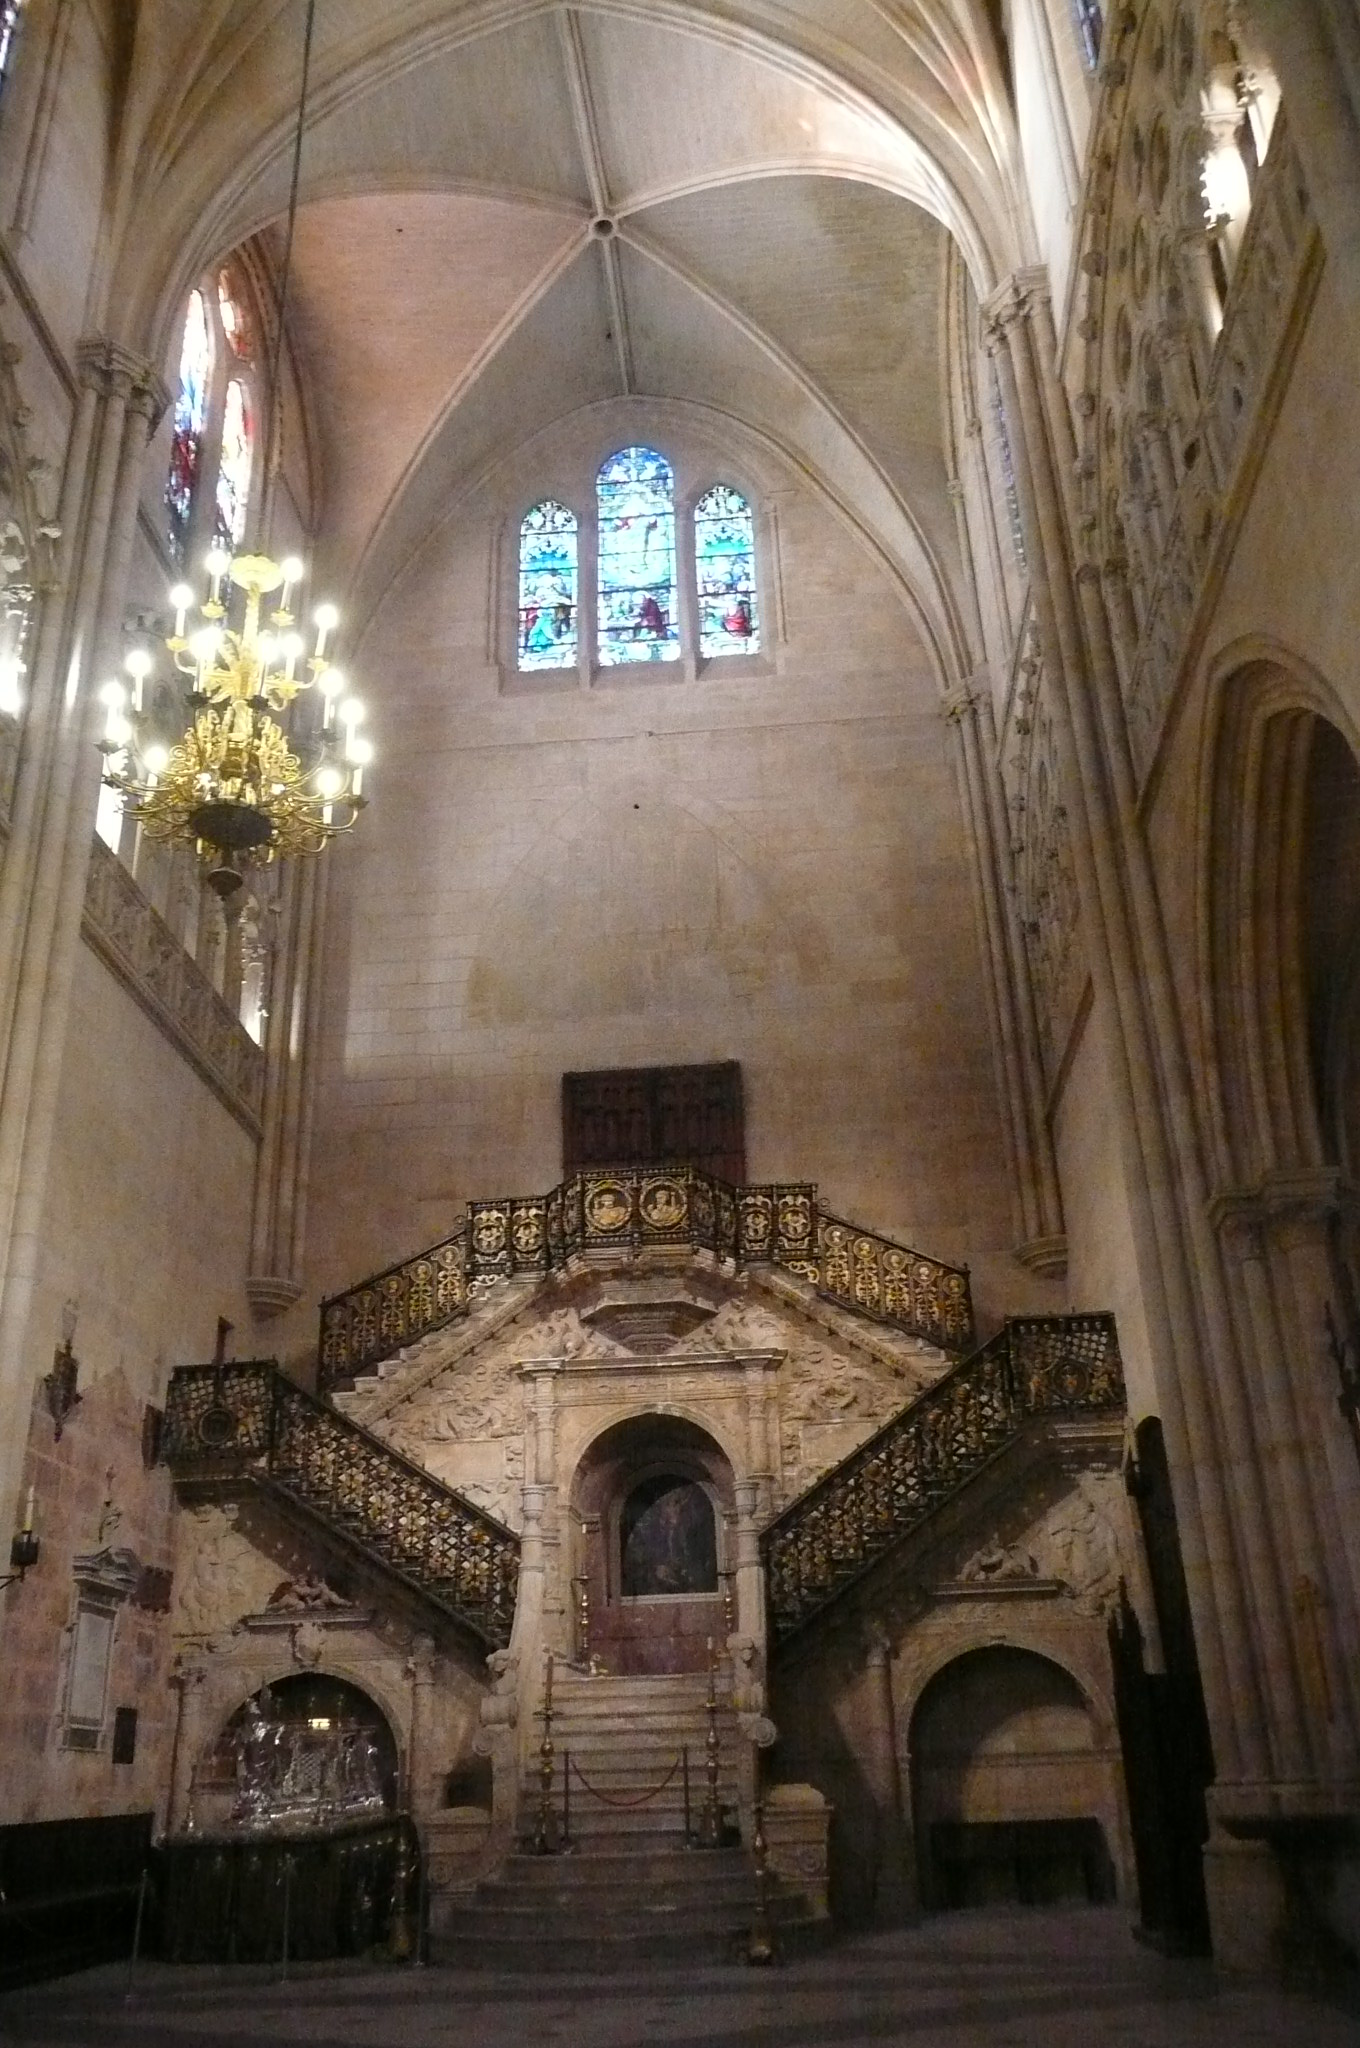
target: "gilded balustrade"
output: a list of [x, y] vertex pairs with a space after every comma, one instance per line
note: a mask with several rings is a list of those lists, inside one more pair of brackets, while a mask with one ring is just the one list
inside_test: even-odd
[[544, 1275], [577, 1260], [663, 1249], [697, 1249], [733, 1265], [773, 1263], [806, 1279], [829, 1299], [950, 1350], [965, 1350], [974, 1332], [968, 1274], [819, 1211], [814, 1184], [792, 1182], [735, 1187], [692, 1167], [595, 1169], [575, 1176], [541, 1197], [510, 1197], [470, 1202], [464, 1227], [440, 1244], [322, 1303], [319, 1371], [323, 1388], [333, 1388], [468, 1312], [475, 1301], [502, 1281]]
[[494, 1648], [509, 1641], [518, 1583], [519, 1541], [515, 1534], [357, 1424], [291, 1382], [272, 1360], [181, 1368], [171, 1378], [161, 1439], [161, 1456], [179, 1478], [218, 1481], [240, 1478], [300, 1505]]
[[978, 1472], [1035, 1417], [1120, 1412], [1124, 1389], [1114, 1321], [1107, 1314], [1012, 1319], [989, 1343], [949, 1371], [772, 1522], [761, 1538], [771, 1630], [776, 1641], [793, 1634]]

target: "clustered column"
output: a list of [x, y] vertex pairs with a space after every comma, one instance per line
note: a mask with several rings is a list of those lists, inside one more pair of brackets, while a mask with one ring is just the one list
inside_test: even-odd
[[1229, 1305], [1244, 1276], [1227, 1273], [1214, 1223], [1188, 1052], [1146, 838], [1139, 818], [1102, 570], [1079, 556], [1072, 421], [1055, 371], [1056, 349], [1044, 275], [1023, 272], [993, 294], [983, 313], [1015, 444], [1017, 480], [1034, 578], [1034, 599], [1049, 674], [1097, 996], [1111, 1023], [1111, 1079], [1218, 1768], [1218, 1813], [1259, 1814], [1293, 1798], [1306, 1806], [1348, 1799], [1354, 1770], [1356, 1713], [1339, 1677], [1346, 1639], [1355, 1637], [1354, 1603], [1318, 1550], [1305, 1447], [1295, 1417], [1280, 1412], [1289, 1380], [1283, 1327], [1268, 1354], [1252, 1359]]
[[[0, 886], [0, 926], [9, 941], [0, 977], [0, 1235], [5, 1261], [0, 1286], [0, 1406], [11, 1415], [25, 1414], [39, 1343], [29, 1326], [39, 1261], [39, 1241], [100, 777], [98, 679], [119, 660], [118, 638], [146, 447], [168, 397], [155, 366], [116, 343], [100, 338], [83, 341], [77, 351], [81, 390], [60, 494], [60, 594], [49, 600], [38, 623], [30, 679], [31, 694], [9, 843]], [[10, 1430], [0, 1446], [0, 1529], [12, 1526], [23, 1434]]]

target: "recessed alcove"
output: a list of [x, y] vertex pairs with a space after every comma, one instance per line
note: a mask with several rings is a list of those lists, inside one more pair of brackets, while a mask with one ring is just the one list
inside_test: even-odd
[[615, 1673], [676, 1672], [706, 1668], [709, 1643], [725, 1635], [721, 1576], [727, 1565], [727, 1519], [735, 1512], [732, 1466], [715, 1440], [694, 1422], [672, 1415], [639, 1413], [611, 1426], [589, 1446], [578, 1466], [571, 1489], [572, 1572], [589, 1596], [591, 1653], [602, 1668]]

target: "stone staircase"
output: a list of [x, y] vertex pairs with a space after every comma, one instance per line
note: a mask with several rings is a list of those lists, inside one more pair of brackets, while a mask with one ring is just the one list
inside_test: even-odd
[[[569, 1781], [568, 1846], [546, 1855], [531, 1850], [541, 1810], [541, 1780], [533, 1757], [525, 1765], [520, 1791], [520, 1845], [493, 1879], [483, 1881], [470, 1899], [433, 1908], [430, 1932], [430, 1960], [463, 1966], [523, 1970], [606, 1970], [648, 1960], [716, 1962], [743, 1958], [756, 1907], [755, 1867], [738, 1829], [742, 1737], [721, 1683], [717, 1716], [721, 1842], [716, 1848], [686, 1841], [683, 1755], [688, 1749], [691, 1834], [702, 1835], [706, 1808], [707, 1676], [702, 1674], [607, 1677], [560, 1670], [554, 1680], [552, 1807], [557, 1830], [563, 1825], [563, 1783]], [[782, 1946], [803, 1945], [819, 1927], [804, 1896], [770, 1877], [769, 1908]]]

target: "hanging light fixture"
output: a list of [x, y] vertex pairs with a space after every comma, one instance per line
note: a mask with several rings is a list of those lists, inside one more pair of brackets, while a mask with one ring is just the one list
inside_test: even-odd
[[[159, 692], [154, 707], [146, 701], [155, 663], [147, 647], [135, 647], [126, 658], [127, 678], [104, 685], [106, 782], [122, 794], [124, 808], [152, 841], [192, 844], [210, 883], [225, 901], [240, 887], [246, 866], [315, 855], [334, 837], [352, 828], [365, 802], [361, 783], [373, 749], [359, 731], [364, 711], [326, 654], [339, 615], [331, 604], [315, 608], [312, 653], [299, 630], [294, 598], [307, 573], [300, 559], [232, 553], [216, 544], [205, 557], [206, 595], [200, 600], [185, 582], [169, 592], [176, 623], [165, 642], [188, 718], [180, 737], [168, 743]], [[270, 378], [271, 417], [262, 530], [270, 536], [279, 465], [280, 362], [289, 287], [316, 0], [308, 0], [292, 177]], [[324, 704], [310, 738], [298, 747], [284, 723], [300, 693], [316, 689]]]

